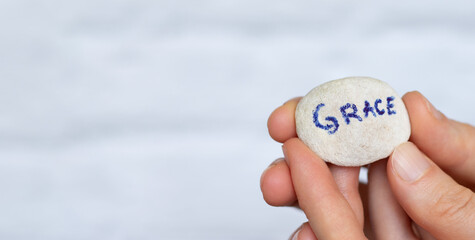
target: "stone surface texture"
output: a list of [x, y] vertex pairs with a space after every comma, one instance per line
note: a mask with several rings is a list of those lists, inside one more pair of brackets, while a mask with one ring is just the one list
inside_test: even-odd
[[396, 146], [408, 140], [410, 135], [410, 123], [407, 111], [402, 100], [392, 88], [384, 82], [373, 78], [365, 77], [349, 77], [328, 82], [318, 86], [310, 91], [298, 104], [295, 115], [297, 132], [299, 138], [313, 151], [325, 161], [342, 166], [361, 166], [388, 157]]

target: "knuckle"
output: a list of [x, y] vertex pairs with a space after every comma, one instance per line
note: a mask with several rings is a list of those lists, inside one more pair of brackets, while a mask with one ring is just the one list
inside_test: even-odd
[[435, 201], [431, 211], [436, 219], [445, 219], [449, 221], [459, 221], [464, 219], [467, 215], [473, 211], [475, 200], [473, 192], [470, 189], [463, 187], [460, 188], [446, 191], [438, 197]]

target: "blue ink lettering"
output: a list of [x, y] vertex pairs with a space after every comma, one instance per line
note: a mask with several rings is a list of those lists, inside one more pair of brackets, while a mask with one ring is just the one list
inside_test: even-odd
[[[357, 108], [355, 104], [350, 105], [350, 103], [347, 103], [347, 104], [341, 107], [340, 110], [342, 114], [342, 116], [345, 120], [348, 126], [349, 123], [350, 125], [350, 119], [348, 118], [355, 118], [360, 121], [362, 121], [362, 118], [356, 114], [357, 110]], [[350, 108], [350, 106], [353, 110], [353, 113], [346, 113], [346, 109]]]
[[385, 112], [385, 110], [384, 109], [380, 110], [379, 111], [378, 105], [383, 102], [382, 101], [381, 99], [376, 99], [375, 103], [374, 105], [375, 109], [379, 115], [383, 115]]
[[363, 110], [363, 111], [365, 114], [365, 118], [367, 118], [370, 111], [372, 113], [375, 118], [377, 116], [374, 111], [373, 107], [371, 107], [369, 102], [367, 101], [365, 101], [365, 106]]
[[[329, 134], [333, 134], [338, 130], [339, 126], [337, 119], [334, 117], [329, 116], [325, 118], [326, 121], [330, 121], [334, 123], [332, 124], [322, 125], [318, 120], [318, 113], [321, 107], [325, 106], [325, 104], [321, 103], [320, 103], [313, 112], [313, 121], [316, 127], [320, 128], [324, 130], [329, 130], [328, 133]], [[333, 129], [333, 130], [330, 129], [334, 128]]]
[[391, 108], [395, 107], [393, 106], [395, 105], [390, 102], [393, 101], [395, 98], [392, 96], [389, 97], [387, 97], [387, 109], [388, 115], [391, 115], [396, 114], [396, 111], [391, 110]]
[[[332, 122], [325, 125], [319, 122], [319, 110], [326, 105], [323, 103], [318, 104], [313, 112], [313, 121], [316, 127], [327, 131], [331, 135], [338, 131], [339, 125], [337, 118], [332, 116], [326, 116], [325, 121]], [[358, 109], [355, 104], [348, 103], [340, 107], [340, 111], [345, 122], [348, 126], [350, 123], [350, 118], [354, 118], [361, 122], [364, 120], [357, 114]], [[379, 104], [383, 104], [381, 99], [376, 99], [374, 103], [374, 107], [371, 106], [369, 102], [365, 100], [363, 111], [365, 115], [364, 117], [367, 118], [370, 112], [371, 112], [374, 117], [377, 117], [377, 115], [384, 115], [386, 109], [379, 109]], [[396, 111], [393, 110], [395, 106], [393, 102], [395, 99], [394, 95], [386, 98], [387, 103], [386, 107], [388, 115], [396, 114]], [[350, 108], [354, 111], [350, 113], [347, 113], [347, 109], [351, 109]]]

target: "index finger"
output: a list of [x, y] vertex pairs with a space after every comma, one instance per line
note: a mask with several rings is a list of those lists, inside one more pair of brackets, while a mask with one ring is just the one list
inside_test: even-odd
[[288, 161], [291, 172], [291, 176], [300, 206], [305, 213], [314, 232], [319, 239], [348, 239], [350, 235], [352, 239], [366, 239], [363, 232], [363, 227], [352, 208], [340, 191], [326, 163], [301, 142], [298, 138], [292, 138], [284, 143], [283, 149], [286, 161]]

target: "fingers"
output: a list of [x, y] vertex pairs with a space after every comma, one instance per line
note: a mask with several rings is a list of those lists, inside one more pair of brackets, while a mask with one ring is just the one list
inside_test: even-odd
[[290, 170], [287, 164], [282, 157], [275, 161], [265, 170], [261, 176], [260, 184], [261, 190], [263, 194], [264, 199], [269, 205], [276, 206], [287, 206], [294, 205], [297, 200], [293, 186], [290, 174]]
[[318, 240], [312, 230], [311, 227], [307, 221], [306, 223], [302, 224], [291, 236], [289, 239], [294, 240]]
[[475, 128], [467, 124], [457, 122], [447, 118], [432, 106], [428, 100], [418, 92], [410, 92], [402, 96], [410, 117], [411, 127], [411, 141], [415, 143], [420, 149], [423, 152], [445, 171], [455, 178], [459, 183], [466, 185], [469, 184], [475, 184], [475, 174], [472, 173], [475, 168]]
[[369, 211], [372, 228], [375, 239], [419, 239], [412, 230], [411, 224], [412, 222], [398, 203], [391, 191], [387, 177], [386, 170], [386, 166], [387, 160], [381, 160], [371, 164], [370, 166], [368, 178], [369, 188]]
[[348, 239], [348, 235], [353, 239], [365, 239], [361, 223], [359, 222], [352, 209], [344, 197], [340, 192], [327, 165], [298, 139], [293, 138], [286, 141], [283, 147], [285, 158], [290, 168], [294, 188], [299, 201], [300, 206], [309, 220], [310, 225], [317, 238], [324, 239]]
[[415, 223], [424, 229], [433, 236], [438, 239], [472, 239], [475, 234], [475, 228], [472, 226], [475, 221], [475, 197], [473, 192], [469, 189], [462, 186], [457, 183], [445, 173], [419, 150], [413, 143], [408, 142], [398, 146], [389, 159], [387, 166], [387, 172], [389, 183], [394, 194], [399, 203]]
[[283, 105], [277, 108], [270, 116], [267, 123], [269, 133], [272, 138], [277, 141], [282, 143], [289, 139], [293, 137], [297, 137], [295, 123], [295, 110], [297, 105], [301, 98], [302, 97], [298, 97], [290, 100]]

